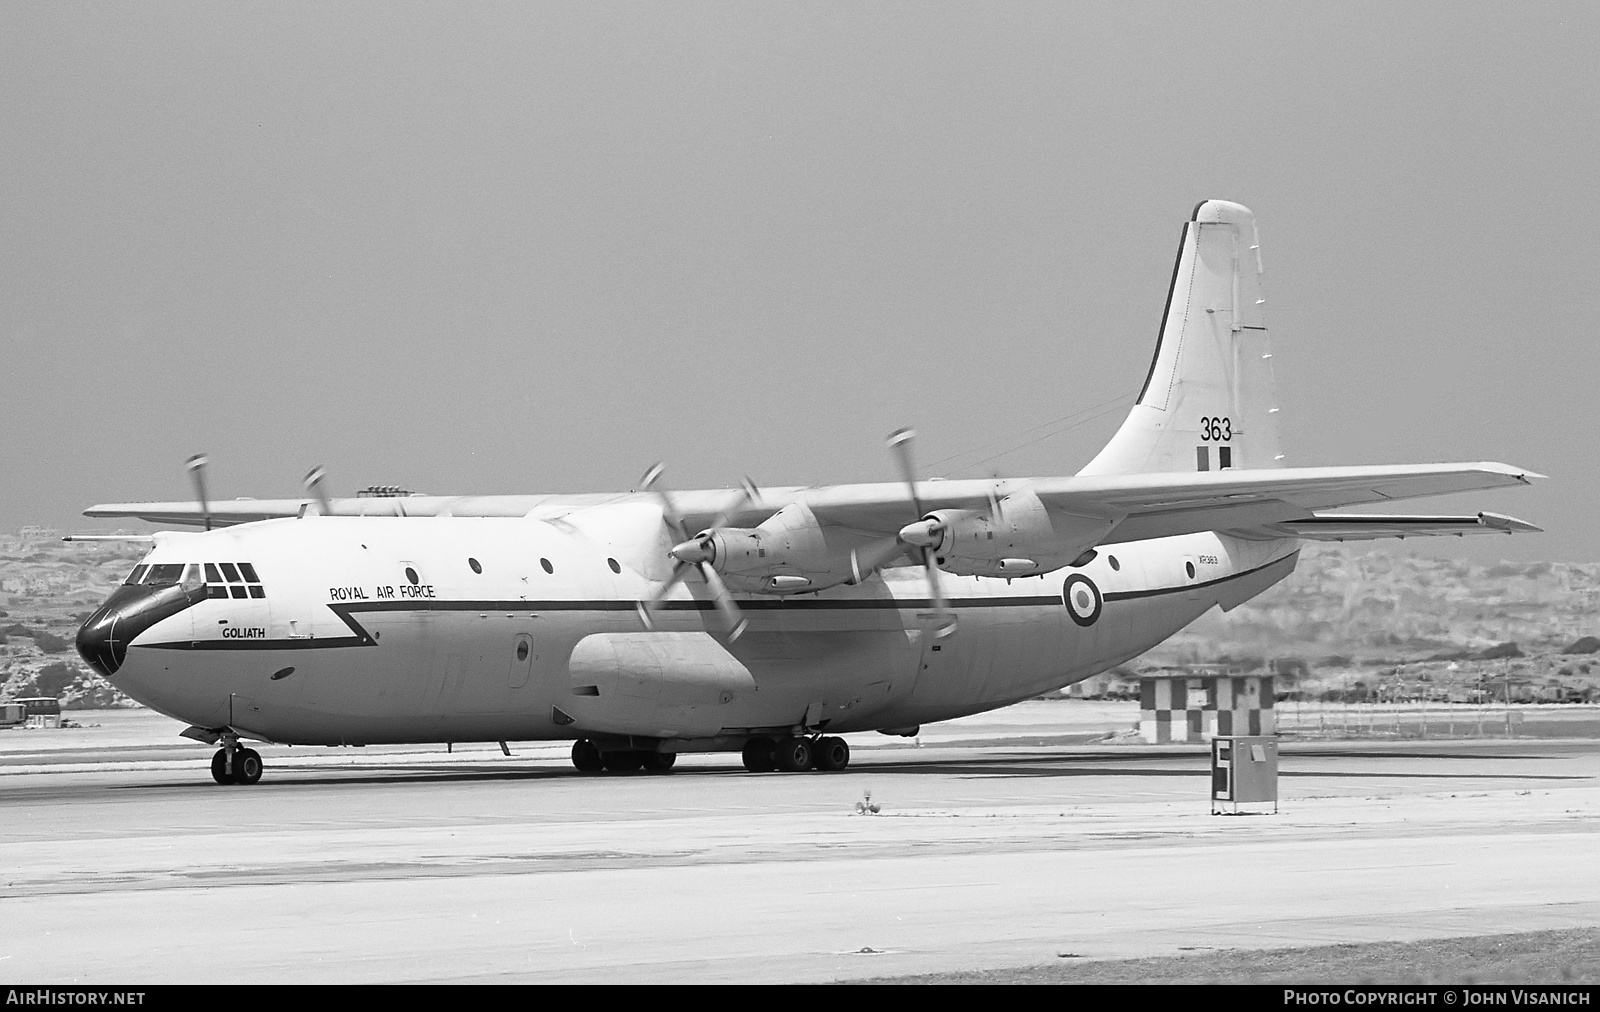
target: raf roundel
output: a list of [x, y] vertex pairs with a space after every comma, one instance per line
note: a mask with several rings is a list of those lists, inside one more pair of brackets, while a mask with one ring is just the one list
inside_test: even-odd
[[1097, 621], [1102, 611], [1103, 601], [1100, 591], [1092, 580], [1081, 574], [1073, 574], [1067, 578], [1063, 590], [1063, 598], [1069, 615], [1076, 624], [1082, 627], [1091, 626]]

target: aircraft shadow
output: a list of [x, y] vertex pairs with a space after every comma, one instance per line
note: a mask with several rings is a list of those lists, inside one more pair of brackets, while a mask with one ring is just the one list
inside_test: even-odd
[[[377, 766], [324, 771], [276, 769], [270, 766], [260, 787], [280, 786], [467, 783], [515, 780], [560, 781], [575, 779], [598, 782], [614, 782], [668, 777], [689, 778], [740, 776], [776, 777], [780, 774], [750, 774], [738, 765], [677, 769], [667, 773], [581, 773], [567, 766], [532, 766], [503, 764], [465, 769], [456, 764], [410, 765], [399, 768]], [[996, 778], [1083, 778], [1088, 777], [1209, 778], [1209, 766], [1198, 762], [1192, 767], [1165, 765], [1160, 767], [1125, 765], [1143, 759], [1167, 763], [1182, 757], [1167, 755], [1096, 757], [1051, 757], [1029, 754], [978, 760], [969, 759], [868, 762], [850, 766], [848, 775], [924, 775]], [[1291, 769], [1278, 772], [1282, 779], [1423, 780], [1494, 782], [1592, 780], [1585, 774], [1550, 774], [1471, 772]], [[219, 786], [204, 779], [187, 786], [162, 783], [120, 785], [127, 790], [169, 789], [183, 786], [211, 790]], [[1399, 753], [1387, 758], [1484, 758], [1480, 756], [1418, 756]], [[1377, 758], [1373, 753], [1346, 753], [1348, 758]], [[1329, 753], [1317, 753], [1317, 759], [1335, 757]], [[1116, 759], [1121, 765], [1104, 765]]]

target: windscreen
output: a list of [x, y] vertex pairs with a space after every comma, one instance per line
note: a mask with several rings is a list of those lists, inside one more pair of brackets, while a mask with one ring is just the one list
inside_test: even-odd
[[140, 581], [141, 585], [154, 586], [165, 586], [178, 585], [182, 578], [185, 564], [156, 564], [150, 566]]

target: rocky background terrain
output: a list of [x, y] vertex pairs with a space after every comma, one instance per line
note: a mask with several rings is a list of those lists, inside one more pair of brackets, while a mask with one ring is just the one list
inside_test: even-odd
[[[1359, 702], [1422, 698], [1473, 703], [1488, 698], [1527, 702], [1600, 701], [1600, 565], [1552, 563], [1478, 565], [1411, 554], [1406, 545], [1377, 546], [1309, 545], [1294, 575], [1229, 614], [1213, 611], [1138, 660], [1076, 688], [1074, 695], [1136, 695], [1138, 674], [1160, 668], [1187, 668], [1241, 674], [1272, 672], [1281, 697]], [[132, 704], [80, 661], [72, 645], [77, 626], [130, 571], [147, 547], [137, 542], [61, 543], [59, 531], [28, 527], [14, 536], [0, 537], [0, 699], [47, 694], [61, 698], [67, 708], [98, 708]]]
[[1379, 702], [1421, 699], [1444, 701], [1583, 702], [1600, 700], [1600, 565], [1539, 562], [1484, 565], [1415, 555], [1404, 544], [1372, 545], [1309, 544], [1292, 576], [1228, 614], [1214, 610], [1142, 658], [1083, 687], [1086, 694], [1136, 692], [1136, 675], [1153, 668], [1202, 667], [1235, 674], [1274, 673], [1278, 697], [1350, 702]]
[[101, 708], [134, 704], [81, 661], [72, 643], [78, 626], [128, 574], [149, 546], [138, 542], [61, 543], [61, 532], [42, 528], [24, 528], [17, 536], [0, 537], [0, 700], [43, 695], [60, 697], [67, 709]]

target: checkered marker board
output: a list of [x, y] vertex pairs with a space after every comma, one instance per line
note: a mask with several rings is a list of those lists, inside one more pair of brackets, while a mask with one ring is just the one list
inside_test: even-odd
[[1219, 676], [1198, 678], [1144, 678], [1141, 683], [1140, 733], [1149, 743], [1194, 742], [1207, 740], [1219, 736], [1276, 734], [1275, 715], [1272, 709], [1273, 681], [1271, 676]]

